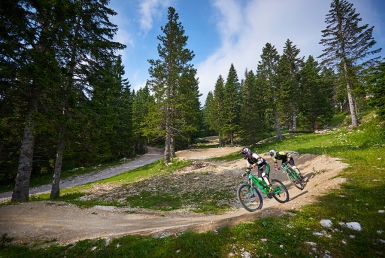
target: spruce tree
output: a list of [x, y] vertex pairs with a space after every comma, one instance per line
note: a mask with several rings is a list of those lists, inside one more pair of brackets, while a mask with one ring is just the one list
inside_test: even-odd
[[257, 88], [256, 79], [254, 72], [250, 70], [250, 71], [246, 73], [246, 77], [243, 84], [241, 88], [241, 96], [240, 119], [240, 137], [245, 145], [255, 144], [258, 136], [261, 132], [263, 128], [263, 123], [260, 119], [263, 112], [261, 105], [262, 105], [261, 100], [260, 93]]
[[133, 110], [133, 119], [132, 124], [133, 122], [134, 143], [133, 154], [139, 153], [140, 154], [147, 152], [148, 139], [145, 128], [149, 128], [146, 125], [146, 119], [148, 115], [150, 107], [154, 101], [154, 100], [150, 93], [148, 86], [147, 85], [143, 88], [141, 88], [135, 93], [134, 91]]
[[225, 133], [229, 136], [231, 146], [234, 146], [234, 135], [239, 132], [239, 120], [240, 98], [240, 85], [236, 71], [233, 64], [231, 64], [225, 85], [224, 90], [224, 95], [223, 104], [224, 102], [223, 110], [224, 114], [226, 114], [223, 118], [222, 123], [223, 121], [223, 129]]
[[269, 109], [273, 116], [276, 131], [278, 139], [282, 139], [278, 110], [282, 99], [282, 95], [279, 83], [278, 76], [279, 61], [280, 57], [275, 47], [269, 43], [266, 44], [262, 51], [261, 58], [258, 65], [257, 74], [258, 81], [261, 82], [261, 92], [263, 92], [263, 96], [266, 100], [265, 101], [268, 105]]
[[325, 21], [327, 25], [326, 29], [322, 31], [322, 38], [320, 42], [324, 47], [323, 52], [318, 58], [322, 58], [322, 64], [332, 67], [340, 71], [343, 76], [343, 80], [346, 90], [351, 118], [351, 126], [356, 127], [359, 123], [355, 107], [354, 94], [353, 96], [354, 85], [357, 84], [357, 76], [360, 69], [375, 64], [379, 59], [379, 57], [369, 58], [369, 56], [379, 53], [381, 49], [370, 50], [376, 43], [372, 35], [374, 26], [370, 27], [368, 24], [360, 26], [361, 19], [352, 4], [345, 0], [333, 0], [331, 4], [329, 12], [326, 16]]
[[[197, 104], [196, 100], [199, 95], [198, 90], [198, 81], [193, 78], [196, 72], [193, 66], [190, 62], [194, 57], [194, 52], [186, 48], [188, 38], [185, 34], [184, 28], [179, 21], [179, 16], [173, 7], [168, 7], [168, 23], [160, 29], [164, 33], [156, 38], [161, 42], [158, 46], [158, 52], [160, 59], [156, 60], [148, 60], [150, 64], [149, 73], [151, 78], [148, 82], [150, 88], [154, 93], [156, 106], [151, 110], [160, 115], [161, 119], [158, 125], [158, 129], [164, 129], [165, 145], [164, 160], [167, 164], [171, 161], [171, 157], [175, 155], [175, 136], [185, 130], [190, 130], [193, 125], [189, 122], [195, 123], [195, 121], [188, 121], [186, 110], [190, 109], [186, 105], [192, 104], [191, 108], [196, 112]], [[188, 97], [193, 97], [193, 102], [184, 103]]]
[[205, 135], [212, 135], [212, 133], [216, 133], [212, 130], [212, 122], [215, 118], [216, 114], [214, 112], [214, 96], [212, 92], [210, 91], [209, 91], [206, 98], [204, 106], [202, 111], [203, 115], [203, 124]]
[[300, 80], [299, 75], [301, 68], [303, 64], [303, 57], [299, 57], [300, 50], [293, 44], [294, 43], [287, 38], [280, 61], [280, 71], [279, 69], [280, 81], [281, 87], [285, 89], [282, 93], [282, 97], [284, 97], [284, 101], [287, 107], [291, 108], [283, 111], [288, 114], [291, 119], [291, 128], [293, 131], [297, 131], [298, 103], [301, 101], [299, 97], [301, 92], [300, 89]]
[[219, 140], [219, 147], [222, 147], [224, 143], [223, 144], [224, 139], [223, 135], [224, 135], [223, 121], [225, 114], [224, 103], [224, 99], [225, 89], [223, 76], [219, 75], [214, 88], [214, 102], [212, 126], [211, 128], [217, 132], [218, 132]]
[[[50, 117], [47, 111], [52, 105], [55, 90], [59, 87], [61, 82], [59, 62], [56, 58], [56, 51], [57, 43], [63, 37], [63, 33], [58, 29], [58, 25], [64, 25], [63, 21], [59, 21], [58, 17], [60, 6], [42, 1], [27, 2], [23, 1], [2, 1], [0, 14], [6, 30], [2, 30], [0, 42], [2, 51], [1, 72], [3, 76], [5, 91], [4, 100], [11, 96], [7, 93], [12, 92], [14, 100], [13, 106], [23, 119], [24, 131], [22, 138], [19, 160], [14, 190], [12, 196], [12, 202], [29, 201], [29, 182], [34, 163], [33, 160], [35, 148], [36, 135], [46, 129], [41, 126], [47, 125]], [[18, 11], [13, 13], [7, 13], [10, 11]]]
[[315, 124], [324, 123], [330, 120], [333, 114], [333, 107], [332, 103], [333, 91], [333, 84], [326, 80], [327, 76], [322, 76], [322, 68], [312, 56], [309, 56], [305, 63], [301, 72], [300, 92], [301, 96], [301, 100], [298, 104], [300, 113], [301, 121], [306, 129], [315, 129]]
[[70, 121], [71, 113], [75, 110], [81, 112], [82, 110], [79, 104], [82, 100], [86, 102], [89, 97], [87, 94], [92, 95], [93, 87], [89, 80], [90, 76], [98, 70], [102, 71], [104, 66], [109, 64], [116, 57], [115, 50], [124, 49], [124, 45], [112, 40], [118, 29], [116, 25], [110, 22], [109, 17], [117, 14], [115, 11], [107, 7], [109, 1], [105, 0], [78, 0], [73, 2], [66, 2], [64, 11], [65, 15], [63, 18], [66, 22], [66, 28], [68, 33], [62, 41], [58, 51], [59, 58], [62, 63], [63, 76], [65, 81], [62, 88], [61, 106], [61, 120], [59, 132], [53, 182], [50, 197], [53, 199], [59, 196], [59, 186], [62, 164], [64, 148], [64, 140], [68, 132], [68, 122]]
[[370, 105], [376, 107], [377, 109], [377, 113], [380, 117], [381, 119], [385, 119], [385, 62], [381, 62], [380, 65], [371, 71], [368, 77], [369, 88], [368, 89], [370, 95], [369, 96], [368, 100]]

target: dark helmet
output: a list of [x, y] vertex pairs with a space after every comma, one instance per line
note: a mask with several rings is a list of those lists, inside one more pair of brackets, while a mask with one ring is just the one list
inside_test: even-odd
[[245, 159], [248, 155], [251, 155], [251, 150], [249, 148], [245, 148], [238, 154], [241, 154], [245, 155]]

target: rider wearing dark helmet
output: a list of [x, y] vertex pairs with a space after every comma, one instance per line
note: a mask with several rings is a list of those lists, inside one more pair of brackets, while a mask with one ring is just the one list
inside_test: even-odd
[[291, 167], [301, 178], [303, 178], [300, 171], [299, 170], [295, 165], [294, 160], [291, 154], [283, 151], [277, 152], [274, 150], [270, 150], [269, 153], [272, 158], [273, 158], [275, 171], [278, 171], [278, 164], [277, 160], [282, 160], [282, 164], [285, 163]]
[[[269, 165], [266, 161], [265, 159], [264, 159], [256, 153], [252, 153], [250, 149], [249, 148], [245, 148], [238, 154], [243, 154], [247, 164], [247, 168], [253, 168], [257, 166], [258, 166], [258, 176], [259, 178], [264, 180], [270, 188], [270, 194], [274, 193], [269, 177], [270, 166]], [[245, 176], [245, 172], [242, 176], [243, 177]]]

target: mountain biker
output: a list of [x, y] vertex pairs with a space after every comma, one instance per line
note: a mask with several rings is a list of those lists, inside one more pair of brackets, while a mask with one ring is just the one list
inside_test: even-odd
[[[252, 153], [250, 149], [249, 148], [245, 148], [238, 154], [243, 154], [247, 164], [247, 168], [253, 168], [257, 166], [258, 166], [258, 177], [266, 182], [270, 189], [269, 195], [270, 194], [274, 194], [274, 192], [270, 181], [269, 176], [270, 167], [266, 160], [264, 159], [256, 153]], [[242, 177], [243, 177], [247, 174], [243, 172]]]
[[303, 176], [302, 176], [300, 171], [299, 170], [295, 165], [294, 159], [290, 153], [282, 151], [278, 152], [277, 152], [274, 150], [270, 150], [269, 153], [272, 158], [273, 158], [275, 171], [278, 171], [278, 164], [277, 160], [282, 160], [282, 164], [285, 163], [290, 167], [299, 175], [302, 180], [303, 178]]

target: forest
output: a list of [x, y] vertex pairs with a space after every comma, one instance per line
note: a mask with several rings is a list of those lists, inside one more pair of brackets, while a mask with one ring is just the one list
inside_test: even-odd
[[269, 41], [263, 48], [257, 67], [250, 67], [242, 71], [244, 79], [239, 80], [237, 69], [230, 63], [227, 75], [218, 75], [212, 91], [208, 93], [205, 103], [200, 103], [199, 80], [193, 63], [194, 51], [187, 48], [188, 37], [179, 19], [179, 15], [173, 7], [168, 8], [167, 23], [161, 27], [162, 34], [158, 36], [158, 59], [149, 60], [149, 78], [145, 87], [134, 91], [124, 73], [121, 56], [116, 53], [126, 46], [112, 40], [119, 28], [108, 19], [118, 13], [108, 7], [108, 0], [65, 0], [43, 1], [8, 0], [0, 2], [0, 184], [15, 183], [12, 198], [13, 202], [29, 200], [29, 179], [45, 174], [51, 174], [53, 179], [51, 194], [52, 200], [60, 195], [60, 177], [62, 169], [70, 169], [128, 158], [145, 153], [147, 146], [156, 146], [164, 148], [164, 163], [171, 162], [176, 150], [185, 149], [207, 135], [220, 135], [220, 146], [233, 145], [251, 146], [261, 139], [275, 136], [280, 139], [283, 133], [310, 132], [327, 126], [334, 113], [342, 112], [350, 114], [352, 127], [359, 126], [360, 110], [368, 105], [375, 107], [380, 116], [385, 117], [385, 62], [379, 55], [381, 49], [373, 49], [376, 42], [372, 36], [373, 27], [359, 24], [359, 15], [348, 1], [333, 0], [320, 41], [324, 48], [322, 56], [300, 56], [300, 49], [288, 38], [281, 53]]

